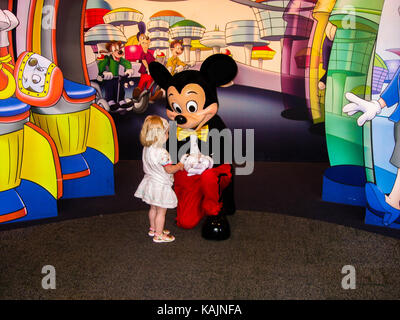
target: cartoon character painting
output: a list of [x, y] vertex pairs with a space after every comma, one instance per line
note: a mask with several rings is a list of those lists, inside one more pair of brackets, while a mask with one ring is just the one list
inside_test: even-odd
[[204, 61], [199, 71], [195, 70], [186, 70], [172, 76], [164, 66], [156, 62], [151, 63], [149, 67], [151, 75], [162, 89], [166, 90], [167, 98], [167, 117], [178, 124], [176, 139], [171, 134], [168, 143], [169, 151], [172, 157], [180, 150], [187, 148], [190, 155], [185, 155], [180, 159], [185, 166], [185, 170], [175, 173], [175, 191], [178, 199], [177, 216], [177, 226], [184, 228], [194, 228], [203, 217], [207, 217], [201, 233], [205, 239], [220, 240], [227, 239], [230, 235], [230, 230], [226, 215], [233, 213], [234, 209], [232, 179], [232, 164], [229, 160], [231, 151], [224, 143], [221, 134], [226, 125], [217, 113], [219, 106], [216, 88], [231, 83], [238, 71], [235, 61], [229, 56], [222, 54], [217, 54], [209, 57]]
[[35, 57], [26, 64], [26, 73], [21, 72], [15, 67], [12, 55], [12, 43], [9, 39], [11, 31], [19, 25], [19, 20], [11, 11], [0, 9], [0, 224], [13, 222], [47, 218], [57, 216], [57, 206], [56, 201], [62, 196], [62, 187], [59, 182], [61, 176], [57, 166], [59, 162], [50, 138], [29, 121], [31, 105], [20, 100], [14, 96], [18, 89], [17, 84], [21, 84], [22, 90], [31, 90], [35, 95], [44, 95], [46, 71], [38, 67], [38, 61]]
[[171, 42], [170, 47], [171, 52], [172, 56], [169, 58], [166, 66], [168, 70], [173, 75], [176, 73], [184, 70], [184, 68], [189, 66], [193, 67], [195, 63], [190, 63], [188, 64], [180, 60], [179, 56], [182, 55], [183, 51], [183, 42], [180, 40], [175, 40]]
[[[397, 168], [397, 174], [396, 179], [390, 194], [386, 195], [379, 189], [377, 185], [371, 183], [367, 183], [366, 188], [366, 195], [369, 209], [376, 213], [384, 215], [383, 224], [387, 226], [391, 224], [400, 217], [400, 108], [396, 106], [396, 110], [392, 114], [388, 120], [395, 122], [394, 129], [395, 145], [390, 162]], [[368, 121], [373, 119], [379, 114], [383, 108], [392, 106], [399, 103], [400, 99], [400, 67], [395, 76], [381, 96], [379, 100], [375, 100], [369, 101], [362, 99], [351, 93], [347, 93], [346, 98], [351, 102], [345, 106], [342, 111], [351, 116], [359, 112], [363, 113], [357, 120], [358, 125], [362, 126]]]
[[326, 88], [327, 76], [327, 72], [329, 64], [330, 57], [332, 49], [334, 37], [335, 36], [336, 28], [332, 23], [328, 22], [325, 32], [326, 36], [323, 42], [322, 51], [322, 60], [323, 64], [322, 68], [326, 71], [319, 81], [318, 86], [319, 90], [325, 90]]
[[103, 84], [105, 92], [105, 98], [109, 105], [111, 112], [122, 108], [123, 109], [132, 108], [132, 100], [128, 98], [125, 99], [125, 91], [123, 86], [121, 86], [119, 76], [119, 69], [121, 65], [125, 70], [125, 75], [129, 78], [133, 77], [134, 73], [131, 62], [130, 62], [124, 58], [124, 45], [119, 41], [113, 41], [106, 44], [106, 49], [110, 54], [103, 57], [104, 58], [98, 62], [98, 80], [101, 81], [105, 80]]
[[[148, 35], [146, 35], [146, 29], [145, 24], [139, 23], [138, 28], [139, 26], [139, 31], [137, 34], [137, 38], [140, 46], [142, 50], [141, 52], [139, 62], [140, 60], [141, 65], [139, 69], [140, 76], [140, 80], [138, 85], [133, 92], [133, 96], [135, 99], [139, 97], [141, 93], [145, 90], [150, 90], [152, 86], [154, 81], [150, 74], [149, 69], [149, 64], [155, 61], [154, 54], [158, 54], [150, 50], [149, 51], [150, 43], [150, 39]], [[162, 96], [162, 90], [157, 90], [150, 98], [151, 101], [154, 101]]]

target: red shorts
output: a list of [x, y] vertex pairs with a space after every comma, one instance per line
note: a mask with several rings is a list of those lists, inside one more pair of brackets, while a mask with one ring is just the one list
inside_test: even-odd
[[201, 175], [187, 176], [187, 171], [178, 171], [174, 176], [174, 188], [178, 199], [177, 216], [177, 226], [184, 228], [194, 228], [205, 215], [217, 215], [220, 211], [222, 207], [221, 195], [223, 190], [228, 186], [232, 179], [231, 164], [224, 164], [214, 168], [204, 171]]

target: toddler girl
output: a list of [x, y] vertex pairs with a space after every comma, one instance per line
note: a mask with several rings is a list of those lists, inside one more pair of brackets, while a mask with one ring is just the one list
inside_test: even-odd
[[153, 242], [171, 242], [175, 240], [168, 230], [164, 230], [165, 218], [167, 208], [175, 208], [177, 205], [177, 198], [172, 188], [173, 182], [173, 174], [184, 169], [183, 163], [179, 163], [173, 166], [168, 151], [162, 147], [168, 138], [168, 122], [164, 119], [158, 116], [153, 115], [146, 118], [140, 134], [140, 142], [144, 146], [142, 159], [143, 161], [144, 177], [135, 193], [136, 197], [140, 198], [145, 202], [150, 205], [149, 214], [150, 229], [148, 234], [153, 237]]

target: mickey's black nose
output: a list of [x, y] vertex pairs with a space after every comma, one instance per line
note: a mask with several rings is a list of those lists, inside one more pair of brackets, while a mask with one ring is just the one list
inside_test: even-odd
[[187, 121], [187, 120], [184, 116], [180, 115], [179, 115], [175, 117], [175, 122], [176, 120], [177, 124], [180, 124], [181, 125], [186, 123]]
[[118, 52], [121, 56], [123, 53], [123, 51], [121, 50]]

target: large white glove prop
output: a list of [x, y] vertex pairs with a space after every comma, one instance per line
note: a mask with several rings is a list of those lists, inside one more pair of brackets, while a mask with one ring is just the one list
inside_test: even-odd
[[15, 15], [11, 12], [7, 10], [0, 10], [0, 47], [5, 47], [9, 46], [8, 35], [8, 31], [10, 31], [16, 27], [18, 26], [19, 22]]
[[197, 175], [201, 175], [205, 170], [210, 169], [213, 167], [213, 161], [211, 157], [200, 154], [197, 164], [194, 164], [193, 167], [188, 170], [188, 176]]
[[374, 119], [376, 115], [380, 113], [382, 108], [379, 102], [375, 100], [369, 101], [360, 98], [354, 94], [349, 92], [344, 96], [351, 102], [343, 107], [343, 112], [344, 112], [351, 116], [358, 112], [363, 112], [363, 114], [358, 118], [357, 122], [359, 126], [363, 126], [365, 122]]
[[199, 175], [201, 175], [204, 171], [213, 167], [213, 161], [211, 157], [203, 155], [204, 154], [186, 154], [181, 158], [180, 162], [184, 164], [184, 169], [188, 172], [188, 176]]
[[191, 146], [190, 150], [190, 154], [186, 154], [181, 158], [180, 162], [184, 164], [184, 169], [188, 172], [188, 176], [196, 175], [200, 175], [206, 170], [213, 167], [213, 161], [211, 157], [201, 154], [197, 142], [197, 135], [191, 135], [190, 138]]
[[186, 154], [181, 157], [180, 162], [184, 165], [184, 169], [188, 172], [197, 164], [199, 159], [199, 155], [194, 155]]

